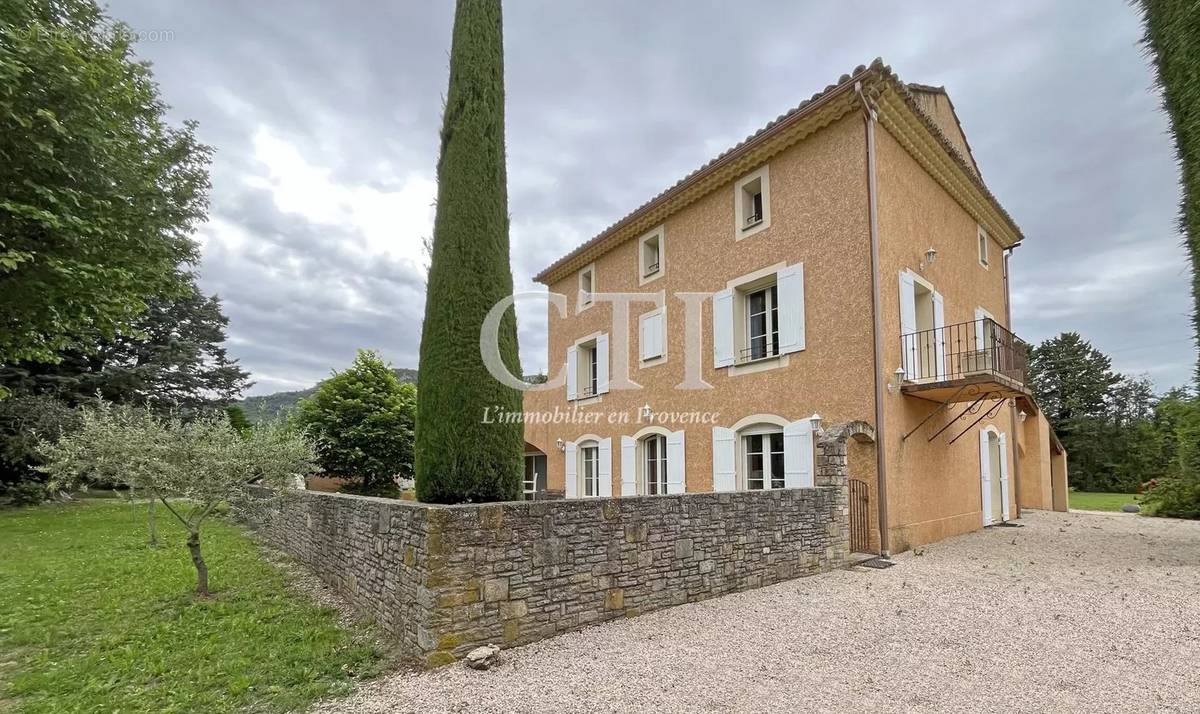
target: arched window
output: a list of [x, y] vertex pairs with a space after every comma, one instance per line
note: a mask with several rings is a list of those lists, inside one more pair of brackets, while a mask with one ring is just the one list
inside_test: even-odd
[[771, 414], [757, 414], [746, 417], [730, 427], [713, 426], [713, 487], [715, 491], [758, 490], [813, 487], [815, 468], [814, 417], [791, 421]]
[[645, 495], [659, 495], [667, 493], [667, 438], [664, 434], [649, 434], [640, 441], [639, 446], [641, 452], [640, 465], [640, 477], [639, 492]]
[[741, 472], [743, 487], [747, 490], [764, 490], [785, 488], [784, 443], [783, 427], [770, 424], [756, 424], [740, 430], [739, 435], [742, 457]]
[[593, 441], [579, 443], [579, 488], [578, 493], [584, 497], [596, 497], [599, 493], [599, 444]]

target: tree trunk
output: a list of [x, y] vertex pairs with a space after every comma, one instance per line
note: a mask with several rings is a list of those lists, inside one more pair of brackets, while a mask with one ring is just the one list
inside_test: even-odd
[[197, 572], [197, 594], [203, 597], [208, 597], [210, 593], [208, 587], [208, 570], [201, 553], [199, 531], [190, 531], [187, 544], [192, 560]]
[[156, 501], [152, 498], [148, 503], [148, 519], [149, 545], [152, 547], [158, 547], [157, 529], [156, 522]]

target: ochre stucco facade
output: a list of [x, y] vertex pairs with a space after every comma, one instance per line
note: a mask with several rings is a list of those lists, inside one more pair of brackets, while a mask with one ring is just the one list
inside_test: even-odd
[[[903, 87], [878, 63], [857, 73], [706, 167], [541, 274], [550, 291], [567, 297], [565, 315], [548, 308], [550, 388], [525, 393], [525, 415], [558, 411], [578, 414], [575, 423], [526, 423], [526, 444], [546, 455], [548, 490], [564, 491], [567, 467], [560, 443], [612, 440], [612, 494], [621, 494], [620, 438], [683, 431], [684, 488], [689, 492], [714, 490], [714, 430], [756, 422], [789, 423], [819, 414], [824, 425], [857, 420], [877, 426], [876, 377], [881, 380], [882, 447], [887, 497], [888, 551], [896, 552], [983, 526], [980, 432], [1004, 435], [1009, 518], [1019, 517], [1019, 504], [1032, 503], [1024, 493], [1026, 462], [1017, 447], [1030, 439], [1010, 401], [998, 405], [991, 416], [966, 415], [935, 439], [933, 433], [963, 410], [953, 405], [917, 428], [940, 404], [893, 388], [893, 373], [901, 364], [900, 273], [908, 271], [942, 295], [945, 325], [973, 322], [980, 307], [1008, 328], [1005, 247], [1020, 241], [1019, 232], [973, 175], [973, 161], [956, 158], [946, 147], [969, 151], [962, 135], [937, 139], [947, 155], [939, 156], [907, 134], [898, 112], [883, 101]], [[700, 301], [698, 354], [688, 352], [685, 293], [716, 293], [740, 277], [777, 266], [803, 264], [804, 348], [757, 370], [715, 366], [713, 300]], [[638, 293], [657, 300], [630, 307], [629, 377], [639, 388], [611, 390], [595, 398], [570, 400], [561, 378], [569, 348], [587, 335], [616, 333], [611, 305], [601, 300], [578, 310], [579, 269], [592, 266], [595, 293]], [[769, 228], [739, 239], [735, 218], [736, 181], [765, 165], [769, 171]], [[874, 445], [854, 444], [848, 453], [852, 476], [865, 482], [870, 502], [870, 549], [880, 549], [878, 456]], [[881, 363], [876, 365], [868, 120], [855, 102], [877, 98], [881, 116], [873, 124]], [[640, 366], [638, 314], [666, 304], [665, 360]], [[640, 272], [639, 236], [661, 225], [665, 271], [647, 283]], [[647, 425], [643, 407], [653, 415], [696, 413], [708, 421]], [[680, 389], [689, 355], [698, 360], [705, 389]], [[915, 101], [949, 114], [928, 118], [931, 126], [958, 127], [948, 101]], [[991, 236], [989, 266], [980, 264], [977, 237], [982, 224]], [[616, 382], [619, 357], [612, 346], [610, 379]], [[805, 132], [790, 128], [811, 116], [817, 117]], [[923, 263], [930, 247], [937, 251], [933, 265]], [[791, 143], [772, 139], [796, 131]]]

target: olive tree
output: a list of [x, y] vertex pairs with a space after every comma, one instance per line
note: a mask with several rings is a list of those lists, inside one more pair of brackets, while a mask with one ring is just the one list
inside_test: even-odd
[[240, 435], [223, 412], [207, 413], [186, 421], [176, 416], [160, 416], [148, 411], [117, 408], [104, 404], [84, 410], [79, 429], [43, 446], [46, 463], [40, 468], [50, 475], [52, 484], [66, 487], [88, 477], [101, 476], [124, 482], [161, 503], [185, 527], [189, 552], [197, 573], [197, 594], [209, 596], [208, 570], [201, 551], [201, 527], [224, 503], [233, 508], [263, 507], [273, 499], [266, 497], [249, 497], [249, 486], [265, 486], [263, 493], [283, 497], [296, 476], [305, 476], [315, 471], [315, 456], [311, 446], [301, 434], [270, 424]]

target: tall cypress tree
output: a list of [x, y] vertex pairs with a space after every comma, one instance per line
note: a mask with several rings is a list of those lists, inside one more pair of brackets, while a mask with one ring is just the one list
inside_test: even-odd
[[[449, 88], [444, 113], [438, 170], [438, 195], [420, 355], [415, 465], [418, 499], [441, 503], [506, 500], [520, 498], [523, 439], [521, 424], [484, 423], [484, 411], [488, 406], [520, 411], [522, 394], [491, 377], [480, 357], [480, 331], [486, 314], [498, 301], [512, 294], [505, 161], [502, 21], [500, 0], [457, 0], [451, 51]], [[502, 319], [499, 336], [500, 353], [511, 374], [520, 375], [515, 312], [509, 310]]]
[[[1170, 119], [1181, 169], [1182, 197], [1180, 223], [1192, 263], [1194, 336], [1200, 348], [1200, 5], [1194, 0], [1140, 0], [1145, 29], [1144, 42], [1152, 57], [1157, 71], [1157, 79], [1163, 93], [1163, 104]], [[1195, 375], [1200, 386], [1200, 362]]]

